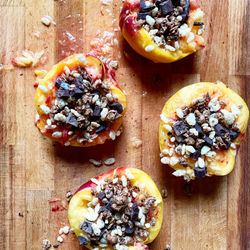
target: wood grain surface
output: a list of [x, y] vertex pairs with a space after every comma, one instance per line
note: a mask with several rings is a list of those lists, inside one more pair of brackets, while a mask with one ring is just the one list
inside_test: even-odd
[[[54, 244], [58, 235], [58, 229], [64, 225], [68, 225], [67, 211], [52, 212], [48, 199], [55, 197], [65, 199], [66, 190], [74, 190], [90, 178], [111, 169], [105, 165], [97, 169], [88, 162], [89, 158], [102, 159], [113, 156], [117, 159], [115, 166], [131, 166], [140, 168], [150, 174], [160, 189], [167, 188], [168, 196], [164, 201], [164, 221], [159, 237], [150, 245], [150, 249], [163, 250], [166, 244], [170, 244], [172, 250], [215, 249], [250, 249], [249, 183], [250, 147], [248, 131], [239, 153], [234, 171], [227, 177], [215, 177], [197, 180], [187, 184], [182, 180], [171, 175], [172, 170], [161, 165], [159, 158], [158, 133], [159, 117], [163, 105], [170, 96], [182, 87], [200, 81], [212, 81], [221, 80], [238, 93], [250, 104], [249, 29], [249, 0], [218, 0], [214, 1], [200, 0], [205, 16], [207, 46], [204, 50], [175, 63], [166, 65], [153, 63], [137, 55], [126, 43], [117, 29], [121, 0], [106, 1], [109, 5], [103, 5], [100, 0], [0, 0], [0, 63], [6, 67], [0, 72], [0, 119], [1, 123], [0, 138], [0, 216], [0, 248], [5, 250], [40, 249], [42, 240], [47, 238]], [[37, 52], [44, 49], [47, 60], [35, 68], [48, 70], [55, 63], [70, 53], [92, 51], [91, 42], [97, 35], [98, 29], [101, 36], [104, 31], [114, 32], [117, 40], [109, 56], [118, 61], [117, 79], [121, 87], [126, 92], [128, 100], [128, 109], [124, 123], [124, 133], [115, 142], [109, 142], [104, 145], [86, 149], [63, 147], [45, 139], [34, 125], [35, 107], [34, 103], [35, 89], [33, 85], [35, 81], [34, 68], [19, 68], [11, 69], [11, 58], [21, 54], [22, 50], [27, 49]], [[67, 249], [72, 250], [81, 249], [74, 235], [68, 235], [58, 249]], [[41, 16], [50, 15], [57, 24], [46, 27], [41, 24]], [[131, 141], [133, 137], [143, 140], [142, 146], [138, 148], [133, 147]], [[72, 34], [76, 39], [63, 41], [68, 33]], [[34, 35], [37, 31], [41, 32], [39, 39]], [[23, 212], [23, 217], [18, 215]]]

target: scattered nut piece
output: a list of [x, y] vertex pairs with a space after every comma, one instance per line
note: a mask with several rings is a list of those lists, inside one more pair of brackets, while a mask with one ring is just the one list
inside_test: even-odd
[[113, 165], [115, 162], [115, 158], [111, 158], [113, 157], [109, 158], [105, 160], [104, 159], [104, 164], [108, 166]]
[[102, 161], [101, 160], [89, 159], [89, 162], [93, 164], [94, 166], [99, 167], [102, 165]]

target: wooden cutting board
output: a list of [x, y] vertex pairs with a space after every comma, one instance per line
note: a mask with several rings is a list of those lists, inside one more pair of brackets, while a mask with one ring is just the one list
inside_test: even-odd
[[[73, 190], [92, 177], [112, 168], [105, 166], [96, 168], [87, 161], [91, 158], [103, 159], [113, 156], [117, 159], [114, 167], [123, 166], [131, 166], [140, 168], [150, 174], [160, 189], [167, 188], [168, 196], [164, 202], [164, 222], [159, 235], [149, 249], [163, 250], [166, 244], [170, 244], [172, 250], [215, 249], [250, 249], [249, 218], [249, 172], [250, 158], [249, 128], [238, 156], [234, 171], [227, 177], [215, 177], [197, 180], [187, 184], [182, 180], [172, 176], [172, 170], [161, 165], [159, 158], [158, 136], [159, 116], [166, 100], [179, 89], [189, 84], [201, 81], [212, 81], [221, 80], [238, 93], [250, 104], [249, 36], [249, 0], [200, 1], [205, 17], [207, 46], [204, 50], [179, 62], [168, 64], [155, 64], [137, 55], [128, 45], [117, 31], [121, 0], [106, 1], [106, 6], [99, 0], [0, 0], [0, 62], [5, 68], [0, 72], [1, 96], [0, 115], [1, 119], [0, 188], [0, 249], [41, 249], [41, 241], [46, 238], [55, 244], [59, 228], [67, 224], [67, 211], [52, 212], [48, 200], [54, 197], [65, 199], [66, 190]], [[114, 142], [109, 142], [104, 145], [86, 149], [72, 148], [55, 145], [43, 137], [34, 125], [35, 107], [34, 103], [35, 89], [33, 85], [35, 81], [34, 68], [19, 68], [11, 69], [11, 58], [21, 54], [22, 50], [27, 49], [36, 52], [44, 50], [46, 58], [36, 69], [48, 69], [69, 53], [90, 51], [98, 34], [101, 39], [106, 31], [114, 33], [114, 45], [108, 55], [119, 62], [119, 68], [116, 75], [121, 88], [125, 90], [128, 100], [128, 109], [124, 123], [124, 134]], [[68, 235], [59, 249], [80, 249], [77, 239], [72, 235]], [[41, 18], [46, 15], [50, 15], [57, 24], [46, 27], [41, 24]], [[142, 147], [136, 148], [132, 144], [133, 137], [142, 140]]]

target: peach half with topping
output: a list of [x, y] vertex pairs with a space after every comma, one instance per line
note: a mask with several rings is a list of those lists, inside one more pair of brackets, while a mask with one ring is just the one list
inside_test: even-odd
[[95, 178], [93, 178], [78, 189], [72, 198], [69, 205], [68, 214], [70, 224], [79, 240], [80, 244], [85, 246], [91, 249], [97, 247], [103, 249], [148, 249], [147, 245], [155, 239], [159, 232], [162, 224], [163, 214], [163, 203], [161, 195], [154, 182], [146, 173], [139, 169], [133, 168], [120, 167], [109, 171]]
[[204, 28], [203, 18], [204, 14], [196, 0], [125, 0], [120, 16], [120, 28], [125, 39], [136, 52], [154, 62], [165, 63], [170, 63], [181, 59], [203, 48], [205, 43], [202, 35]]
[[114, 140], [121, 132], [121, 125], [126, 109], [126, 97], [117, 84], [114, 77], [114, 72], [105, 65], [101, 60], [94, 56], [81, 54], [76, 54], [66, 58], [52, 67], [52, 68], [39, 83], [36, 93], [36, 106], [37, 110], [36, 125], [45, 136], [66, 146], [75, 146], [84, 147], [93, 146], [97, 144], [102, 144], [108, 139]]
[[176, 170], [172, 175], [179, 176], [183, 176], [187, 180], [215, 175], [222, 176], [229, 174], [233, 170], [235, 163], [235, 159], [246, 130], [249, 116], [249, 111], [247, 106], [243, 99], [236, 93], [218, 80], [216, 83], [204, 82], [190, 85], [181, 89], [167, 101], [162, 111], [159, 132], [159, 139], [161, 154], [161, 162], [168, 165]]

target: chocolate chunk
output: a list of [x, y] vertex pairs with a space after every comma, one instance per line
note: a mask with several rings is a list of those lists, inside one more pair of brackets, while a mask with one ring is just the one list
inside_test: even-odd
[[84, 89], [84, 87], [82, 83], [83, 79], [83, 77], [81, 76], [79, 77], [78, 77], [74, 79], [74, 83], [76, 86], [78, 88], [82, 90]]
[[99, 106], [95, 106], [93, 110], [93, 113], [92, 118], [95, 119], [99, 119], [101, 115], [100, 116], [101, 112], [101, 108]]
[[98, 194], [99, 199], [101, 199], [102, 200], [105, 196], [105, 192], [103, 191]]
[[110, 104], [109, 105], [110, 109], [116, 110], [120, 115], [123, 111], [123, 107], [119, 102], [115, 102]]
[[194, 153], [190, 154], [190, 157], [193, 159], [198, 159], [199, 158], [201, 154], [201, 150], [199, 149], [197, 149]]
[[195, 129], [196, 129], [200, 137], [201, 134], [202, 136], [203, 134], [203, 130], [201, 126], [197, 123], [195, 125]]
[[186, 22], [188, 18], [190, 9], [190, 0], [185, 0], [185, 7], [183, 9], [183, 13], [181, 14], [182, 18], [182, 23]]
[[204, 138], [206, 144], [209, 146], [213, 146], [213, 140], [207, 136]]
[[84, 92], [79, 88], [74, 88], [70, 93], [71, 96], [78, 96], [82, 94]]
[[85, 220], [80, 226], [81, 229], [85, 232], [89, 234], [92, 234], [93, 233], [92, 224], [92, 223], [87, 220]]
[[140, 0], [140, 5], [141, 9], [142, 9], [146, 7], [145, 0]]
[[70, 113], [67, 118], [66, 121], [66, 123], [73, 126], [74, 127], [78, 127], [78, 122], [76, 117], [71, 113]]
[[156, 0], [155, 3], [155, 4], [158, 8], [160, 5], [164, 0]]
[[194, 167], [194, 172], [196, 177], [198, 178], [202, 178], [205, 177], [205, 176], [207, 172], [207, 167], [202, 168], [196, 167], [195, 169]]
[[151, 16], [150, 11], [154, 9], [156, 7], [154, 5], [151, 5], [141, 8], [140, 13], [149, 13], [149, 16], [150, 14]]
[[62, 82], [60, 86], [60, 88], [67, 90], [69, 89], [69, 84], [65, 82]]
[[137, 20], [146, 20], [146, 16], [149, 15], [151, 15], [150, 12], [140, 13], [139, 11], [137, 18]]
[[100, 241], [106, 231], [106, 228], [102, 228], [99, 236], [98, 239]]
[[[179, 143], [183, 143], [185, 140], [185, 138], [183, 137], [175, 137], [177, 142]], [[170, 133], [170, 135], [171, 135], [171, 134]]]
[[205, 24], [202, 22], [194, 22], [193, 25], [196, 26], [203, 26]]
[[109, 203], [104, 206], [103, 206], [99, 209], [98, 213], [101, 213], [105, 211], [110, 211], [112, 214], [113, 210], [112, 208], [113, 202], [114, 201], [110, 201]]
[[132, 227], [128, 224], [130, 223], [128, 223], [125, 228], [125, 233], [129, 235], [130, 235], [134, 234], [135, 230], [135, 227], [133, 223]]
[[57, 243], [53, 245], [53, 248], [58, 248], [59, 247], [59, 243], [58, 245]]
[[94, 131], [98, 134], [101, 133], [105, 131], [106, 131], [107, 128], [106, 123], [101, 123], [100, 126]]
[[98, 246], [98, 245], [95, 241], [91, 240], [90, 245], [93, 249], [94, 248]]
[[56, 92], [56, 97], [59, 98], [69, 98], [70, 96], [69, 90], [60, 90]]
[[185, 124], [183, 123], [185, 122], [179, 121], [175, 123], [172, 127], [174, 131], [176, 136], [179, 136], [187, 132], [188, 129], [187, 128]]
[[162, 15], [165, 16], [173, 11], [174, 11], [174, 7], [171, 0], [166, 0], [168, 1], [165, 1], [159, 4], [160, 7], [162, 12]]
[[134, 202], [132, 206], [131, 211], [130, 217], [132, 221], [136, 221], [138, 218], [139, 210], [138, 206], [136, 202]]
[[[65, 83], [65, 82], [63, 82], [61, 79], [58, 79], [56, 80], [55, 85], [56, 88], [58, 88], [58, 89], [60, 88], [62, 83]], [[66, 84], [68, 84], [66, 83]]]
[[229, 133], [229, 130], [220, 124], [218, 124], [214, 127], [216, 134], [216, 135], [221, 137], [225, 136], [226, 133]]
[[230, 136], [231, 140], [235, 140], [239, 135], [240, 133], [241, 132], [237, 131], [230, 130], [229, 134], [230, 132]]

